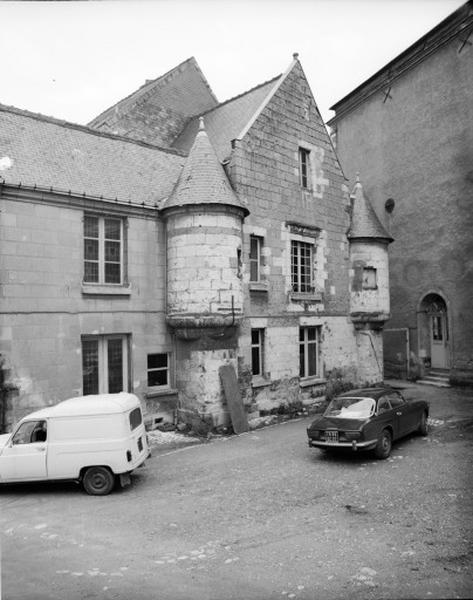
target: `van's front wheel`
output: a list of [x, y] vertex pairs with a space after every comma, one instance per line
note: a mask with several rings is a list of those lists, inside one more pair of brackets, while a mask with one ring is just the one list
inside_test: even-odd
[[88, 468], [85, 472], [82, 481], [83, 488], [89, 495], [108, 495], [112, 490], [115, 483], [115, 477], [111, 471], [107, 467], [99, 466], [94, 466]]

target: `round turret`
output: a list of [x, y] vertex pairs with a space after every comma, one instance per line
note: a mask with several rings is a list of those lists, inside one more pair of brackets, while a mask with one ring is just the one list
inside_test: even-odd
[[201, 119], [200, 128], [183, 170], [175, 188], [163, 207], [163, 215], [166, 220], [167, 244], [167, 322], [174, 329], [186, 330], [235, 325], [242, 313], [243, 301], [240, 267], [240, 256], [242, 240], [242, 222], [248, 211], [235, 194], [208, 138]]

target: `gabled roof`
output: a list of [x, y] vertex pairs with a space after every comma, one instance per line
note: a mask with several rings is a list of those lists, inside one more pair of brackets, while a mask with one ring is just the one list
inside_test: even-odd
[[394, 240], [388, 233], [380, 221], [373, 208], [368, 198], [365, 196], [362, 185], [357, 177], [357, 179], [352, 196], [353, 204], [351, 223], [347, 236], [350, 240], [357, 239], [372, 239], [389, 243]]
[[133, 141], [125, 138], [95, 131], [86, 127], [10, 107], [0, 105], [0, 175], [7, 183], [46, 187], [65, 191], [70, 190], [75, 195], [87, 195], [153, 205], [170, 194], [186, 159], [180, 152]]
[[[253, 88], [246, 92], [223, 103], [203, 114], [205, 118], [205, 127], [219, 160], [224, 161], [231, 153], [231, 140], [237, 138], [261, 105], [277, 84], [281, 76], [278, 76]], [[192, 145], [199, 127], [199, 114], [187, 123], [187, 125], [171, 146], [188, 153]]]
[[223, 168], [210, 142], [204, 127], [204, 121], [201, 117], [197, 135], [179, 179], [171, 195], [162, 206], [163, 210], [178, 206], [212, 204], [235, 206], [243, 210], [246, 215], [249, 211], [240, 201], [231, 186]]
[[170, 146], [172, 142], [181, 131], [190, 117], [204, 113], [219, 103], [193, 56], [158, 78], [147, 82], [137, 90], [100, 114], [89, 123], [90, 127], [103, 131], [114, 133], [160, 145]]

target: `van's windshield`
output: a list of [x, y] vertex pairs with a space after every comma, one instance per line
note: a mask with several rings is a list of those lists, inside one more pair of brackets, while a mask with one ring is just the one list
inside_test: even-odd
[[141, 410], [138, 406], [137, 408], [133, 409], [130, 414], [129, 417], [130, 424], [130, 428], [132, 431], [138, 427], [142, 422], [142, 417]]

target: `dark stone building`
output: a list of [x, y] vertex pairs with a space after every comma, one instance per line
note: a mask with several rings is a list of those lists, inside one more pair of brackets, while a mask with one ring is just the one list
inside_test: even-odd
[[387, 376], [433, 377], [459, 383], [473, 381], [473, 152], [473, 4], [470, 0], [423, 37], [332, 107], [336, 114], [330, 122], [337, 152], [346, 176], [353, 182], [358, 171], [378, 216], [395, 239], [390, 251], [391, 303], [392, 316], [385, 334], [385, 367]]

